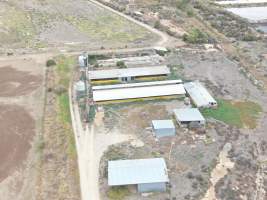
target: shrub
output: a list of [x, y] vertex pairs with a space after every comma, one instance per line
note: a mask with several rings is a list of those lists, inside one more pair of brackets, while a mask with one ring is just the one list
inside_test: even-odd
[[243, 38], [241, 39], [244, 41], [256, 41], [258, 39], [255, 35], [251, 34], [245, 34]]
[[47, 59], [46, 66], [48, 67], [56, 65], [56, 64], [55, 60], [51, 59], [49, 59], [48, 61]]
[[129, 192], [128, 188], [124, 186], [119, 186], [121, 187], [112, 187], [108, 192], [108, 196], [110, 200], [121, 200], [125, 199], [125, 197], [129, 195], [130, 192]]
[[123, 61], [118, 61], [116, 64], [117, 67], [122, 68], [127, 68], [127, 67]]
[[189, 17], [193, 17], [194, 15], [194, 14], [193, 10], [188, 10], [187, 13], [188, 18]]
[[176, 5], [178, 9], [181, 9], [182, 10], [186, 8], [190, 0], [178, 0]]
[[195, 44], [208, 43], [209, 39], [207, 34], [203, 33], [203, 32], [196, 28], [192, 29], [188, 34], [184, 34], [183, 36], [183, 40], [189, 43]]
[[160, 29], [161, 25], [160, 21], [158, 20], [157, 20], [154, 25], [154, 28], [159, 29]]

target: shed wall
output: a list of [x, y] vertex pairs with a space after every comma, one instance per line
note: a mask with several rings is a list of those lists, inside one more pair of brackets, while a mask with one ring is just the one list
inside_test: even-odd
[[166, 183], [162, 182], [160, 183], [154, 183], [138, 184], [137, 186], [138, 192], [142, 193], [149, 192], [162, 192], [166, 191]]
[[175, 134], [175, 128], [163, 128], [159, 129], [154, 129], [154, 132], [156, 136], [157, 137], [159, 138], [167, 136], [174, 136]]

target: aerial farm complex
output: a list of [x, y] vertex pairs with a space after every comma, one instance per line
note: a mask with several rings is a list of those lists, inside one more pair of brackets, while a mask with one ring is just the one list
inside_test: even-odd
[[[86, 54], [81, 55], [78, 60], [80, 64], [78, 73], [80, 78], [74, 85], [76, 99], [81, 105], [88, 104], [80, 107], [81, 118], [85, 117], [83, 121], [92, 121], [92, 118], [97, 118], [97, 113], [107, 110], [115, 106], [121, 106], [123, 107], [128, 105], [137, 106], [141, 104], [146, 105], [153, 104], [158, 101], [173, 102], [180, 102], [172, 109], [171, 114], [167, 117], [157, 117], [147, 122], [151, 127], [151, 135], [160, 145], [161, 139], [167, 137], [170, 141], [179, 133], [181, 129], [188, 129], [194, 132], [198, 132], [205, 133], [205, 128], [206, 120], [198, 109], [217, 109], [218, 104], [209, 91], [198, 80], [186, 81], [179, 79], [173, 79], [170, 68], [166, 65], [148, 65], [146, 61], [152, 60], [153, 57], [157, 57], [162, 64], [166, 63], [165, 58], [152, 51], [150, 56], [140, 57], [121, 57], [124, 55], [118, 55], [117, 59], [96, 61], [100, 65], [90, 65], [90, 57]], [[155, 158], [151, 157], [143, 158], [144, 154], [140, 157], [135, 159], [112, 160], [112, 159], [107, 160], [107, 186], [112, 188], [137, 185], [136, 190], [140, 193], [161, 192], [166, 193], [169, 182], [168, 166], [163, 157]], [[81, 114], [88, 111], [89, 115]], [[126, 64], [128, 60], [131, 60], [130, 64]], [[111, 61], [117, 61], [116, 65]], [[89, 110], [84, 109], [89, 106]]]
[[267, 13], [267, 0], [61, 0], [1, 0], [0, 6], [0, 200], [267, 200]]

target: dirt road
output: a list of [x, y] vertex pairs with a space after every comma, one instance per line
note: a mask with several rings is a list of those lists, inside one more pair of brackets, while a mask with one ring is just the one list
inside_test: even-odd
[[[80, 177], [81, 195], [83, 200], [98, 200], [100, 199], [98, 182], [99, 178], [99, 166], [100, 160], [105, 150], [111, 145], [122, 142], [132, 139], [130, 136], [116, 132], [109, 134], [95, 134], [95, 123], [91, 127], [87, 126], [83, 129], [79, 113], [79, 109], [77, 104], [74, 100], [70, 104], [70, 108], [72, 120], [73, 129], [75, 134], [75, 138], [78, 157], [78, 161], [79, 167]], [[71, 99], [72, 92], [70, 87], [69, 92], [69, 98]]]
[[[98, 178], [99, 180], [99, 165], [101, 157], [104, 152], [110, 145], [134, 139], [128, 135], [122, 134], [116, 131], [112, 133], [108, 134], [95, 134], [95, 123], [91, 127], [87, 126], [83, 128], [81, 120], [79, 113], [79, 109], [77, 103], [72, 96], [72, 89], [70, 86], [69, 91], [70, 105], [70, 109], [72, 121], [73, 130], [75, 135], [76, 146], [77, 150], [79, 167], [80, 177], [80, 183], [82, 200], [100, 200]], [[90, 53], [110, 53], [129, 52], [141, 50], [151, 49], [151, 47], [161, 46], [165, 46], [169, 43], [171, 39], [168, 35], [132, 18], [123, 14], [104, 5], [94, 0], [89, 1], [93, 3], [116, 14], [125, 18], [143, 27], [156, 34], [160, 37], [160, 40], [154, 44], [152, 44], [148, 47], [129, 49], [120, 49], [106, 50], [90, 51]], [[68, 54], [76, 55], [81, 53], [73, 52]]]

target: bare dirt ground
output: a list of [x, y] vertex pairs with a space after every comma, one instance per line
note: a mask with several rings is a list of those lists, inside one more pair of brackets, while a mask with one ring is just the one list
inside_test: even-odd
[[12, 199], [24, 200], [25, 199], [34, 199], [35, 192], [36, 174], [37, 174], [36, 165], [37, 159], [39, 155], [36, 151], [36, 145], [38, 134], [41, 129], [42, 106], [43, 98], [43, 90], [42, 86], [43, 82], [44, 69], [41, 64], [43, 61], [39, 58], [18, 58], [14, 60], [8, 57], [4, 58], [1, 57], [0, 62], [1, 79], [0, 102], [0, 111], [1, 115], [0, 126], [1, 130], [0, 151], [1, 156], [0, 173], [0, 193], [1, 199], [7, 200]]
[[34, 120], [24, 108], [14, 105], [0, 105], [0, 124], [1, 130], [0, 152], [1, 162], [0, 178], [0, 182], [2, 181], [14, 172], [15, 169], [20, 166], [23, 161], [27, 158], [27, 154], [31, 146], [31, 142], [34, 135], [35, 126], [34, 125]]
[[19, 96], [24, 95], [34, 90], [40, 86], [41, 81], [41, 77], [36, 76], [29, 73], [28, 72], [18, 71], [10, 66], [0, 67], [0, 85], [1, 83], [0, 90], [0, 96], [2, 97], [6, 97]]

